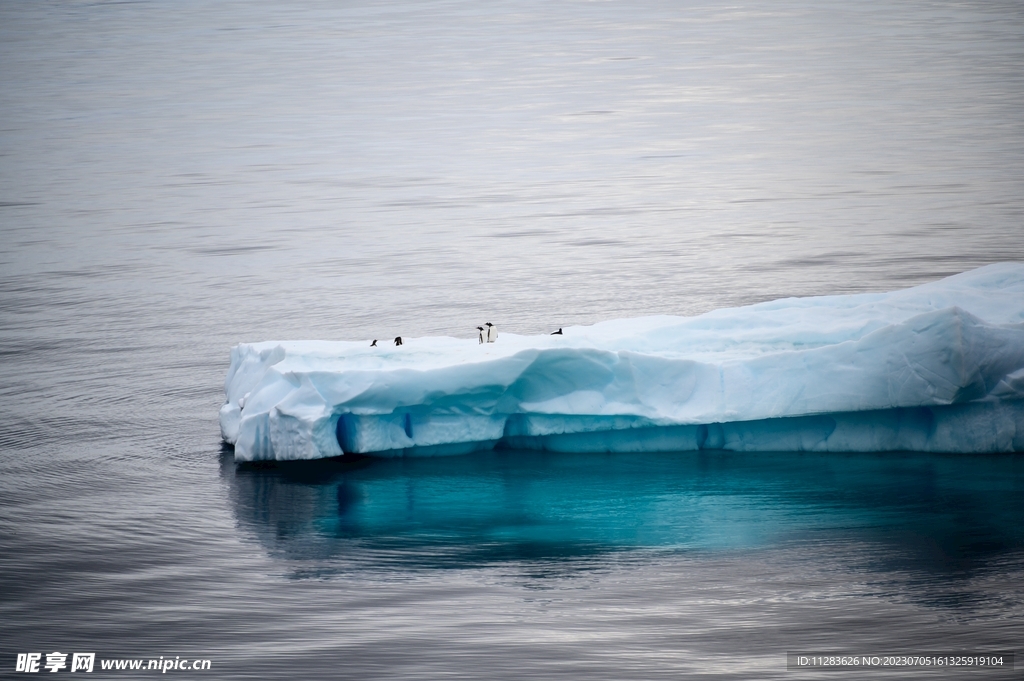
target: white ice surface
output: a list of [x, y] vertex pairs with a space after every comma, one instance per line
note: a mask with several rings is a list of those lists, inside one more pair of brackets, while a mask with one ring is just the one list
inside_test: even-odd
[[234, 444], [236, 460], [309, 459], [355, 453], [389, 456], [461, 453], [496, 445], [580, 451], [637, 451], [698, 449], [851, 451], [904, 450], [971, 452], [1024, 450], [1024, 264], [1003, 262], [914, 288], [890, 293], [786, 299], [688, 317], [660, 316], [608, 321], [588, 327], [566, 327], [562, 336], [520, 336], [503, 331], [498, 342], [480, 345], [477, 338], [404, 338], [404, 345], [369, 348], [369, 341], [301, 341], [246, 343], [233, 347], [220, 423], [225, 440]]

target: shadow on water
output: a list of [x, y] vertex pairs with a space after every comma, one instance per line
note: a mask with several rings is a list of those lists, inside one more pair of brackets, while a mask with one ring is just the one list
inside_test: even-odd
[[911, 454], [748, 454], [710, 451], [654, 454], [576, 454], [500, 451], [451, 458], [382, 460], [362, 458], [236, 466], [226, 449], [221, 463], [240, 527], [253, 534], [272, 556], [303, 563], [314, 572], [344, 570], [346, 565], [428, 569], [472, 566], [513, 560], [580, 561], [608, 553], [645, 549], [692, 553], [739, 552], [784, 546], [864, 545], [862, 570], [910, 572], [932, 579], [967, 578], [1003, 556], [1024, 550], [1024, 455], [966, 456]]

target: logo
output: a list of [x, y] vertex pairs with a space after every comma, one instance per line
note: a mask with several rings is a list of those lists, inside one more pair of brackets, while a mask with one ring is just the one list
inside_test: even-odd
[[[16, 667], [16, 672], [39, 672], [43, 654], [39, 653], [18, 653]], [[72, 653], [71, 658], [70, 671], [74, 672], [79, 671], [92, 672], [95, 660], [95, 653]], [[56, 651], [45, 655], [46, 661], [42, 666], [46, 671], [53, 672], [68, 668], [68, 654]]]

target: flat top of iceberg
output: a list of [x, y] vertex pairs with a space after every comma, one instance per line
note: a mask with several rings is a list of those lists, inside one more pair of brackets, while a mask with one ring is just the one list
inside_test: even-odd
[[663, 315], [605, 321], [589, 326], [566, 327], [562, 336], [524, 336], [503, 332], [496, 343], [478, 344], [477, 338], [427, 337], [403, 339], [404, 345], [395, 347], [389, 339], [369, 348], [370, 340], [350, 341], [270, 341], [248, 344], [258, 352], [281, 346], [287, 354], [277, 366], [278, 371], [386, 371], [399, 369], [432, 370], [450, 366], [491, 361], [532, 349], [588, 349], [635, 353], [666, 358], [716, 362], [748, 359], [778, 352], [807, 350], [859, 339], [885, 326], [900, 323], [923, 313], [955, 307], [985, 322], [1001, 325], [1024, 323], [1024, 263], [998, 263], [909, 289], [883, 293], [781, 299], [744, 307], [721, 309], [693, 317]]

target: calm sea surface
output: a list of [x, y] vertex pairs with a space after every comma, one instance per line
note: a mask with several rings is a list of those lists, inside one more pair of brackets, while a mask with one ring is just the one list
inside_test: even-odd
[[[238, 342], [277, 339], [364, 339], [437, 334], [473, 337], [482, 321], [519, 334], [642, 314], [690, 314], [779, 297], [894, 290], [1001, 260], [1024, 260], [1024, 6], [1019, 2], [533, 2], [0, 2], [0, 676], [13, 675], [17, 652], [95, 652], [98, 658], [211, 658], [206, 678], [505, 679], [813, 678], [786, 668], [786, 651], [913, 652], [1024, 649], [1024, 456], [754, 454], [560, 455], [506, 451], [436, 460], [319, 462], [270, 468], [238, 468], [220, 441], [217, 419], [230, 347]], [[917, 672], [914, 678], [958, 678], [957, 672]], [[977, 672], [971, 678], [1020, 678], [1017, 673]], [[877, 678], [885, 674], [845, 672], [835, 678]]]

